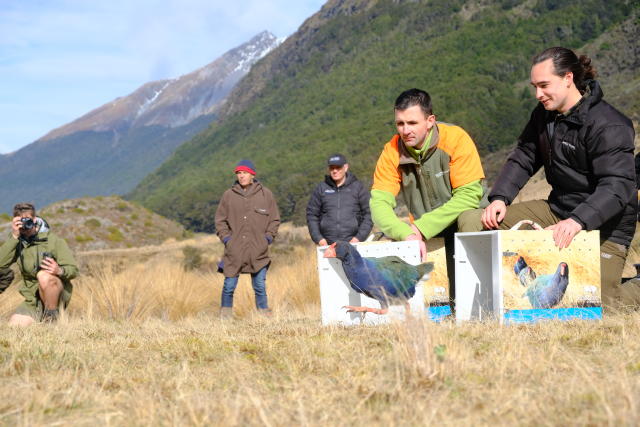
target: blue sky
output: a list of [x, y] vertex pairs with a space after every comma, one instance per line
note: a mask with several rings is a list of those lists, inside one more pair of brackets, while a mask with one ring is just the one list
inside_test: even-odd
[[8, 153], [34, 141], [56, 127], [60, 126], [117, 97], [127, 95], [146, 82], [185, 74], [209, 63], [231, 48], [243, 43], [261, 31], [267, 30], [279, 37], [289, 36], [310, 16], [321, 8], [324, 0], [247, 0], [241, 1], [211, 0], [0, 0], [0, 153]]

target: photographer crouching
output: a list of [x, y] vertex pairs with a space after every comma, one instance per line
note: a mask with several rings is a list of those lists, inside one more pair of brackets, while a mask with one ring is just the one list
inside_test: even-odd
[[[11, 236], [0, 248], [0, 271], [4, 271], [16, 261], [21, 272], [23, 280], [19, 292], [25, 298], [8, 321], [10, 325], [27, 326], [35, 322], [56, 322], [60, 308], [68, 305], [72, 291], [72, 280], [78, 273], [76, 262], [65, 240], [50, 232], [45, 221], [37, 217], [34, 205], [27, 203], [14, 205]], [[0, 287], [0, 293], [6, 289], [8, 285]]]

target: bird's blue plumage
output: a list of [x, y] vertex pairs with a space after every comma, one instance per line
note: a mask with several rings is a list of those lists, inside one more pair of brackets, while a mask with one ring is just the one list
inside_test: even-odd
[[534, 309], [542, 309], [551, 308], [559, 304], [563, 297], [568, 286], [569, 276], [568, 264], [560, 262], [554, 274], [538, 275], [528, 266], [521, 256], [514, 267], [515, 274], [518, 274], [521, 284], [527, 288], [525, 294]]
[[366, 295], [380, 302], [383, 307], [388, 305], [388, 299], [409, 299], [415, 295], [415, 286], [423, 275], [433, 270], [433, 263], [426, 263], [415, 266], [407, 263], [400, 258], [395, 256], [375, 258], [366, 258], [361, 256], [355, 247], [348, 243], [338, 241], [335, 246], [336, 256], [342, 263], [343, 268], [351, 286], [355, 291]]

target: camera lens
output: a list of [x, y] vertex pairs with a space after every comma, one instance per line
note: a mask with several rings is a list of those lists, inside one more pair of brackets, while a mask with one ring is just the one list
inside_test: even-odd
[[22, 226], [23, 229], [28, 230], [32, 229], [35, 225], [32, 219], [30, 218], [21, 218]]

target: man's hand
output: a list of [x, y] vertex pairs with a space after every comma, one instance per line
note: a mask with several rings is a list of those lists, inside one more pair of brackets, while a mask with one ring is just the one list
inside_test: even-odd
[[507, 208], [505, 203], [501, 200], [495, 200], [485, 208], [483, 212], [481, 220], [484, 227], [488, 229], [497, 229], [504, 218], [506, 213]]
[[42, 261], [40, 265], [41, 270], [43, 270], [51, 274], [56, 276], [60, 276], [64, 273], [62, 269], [58, 264], [55, 259], [49, 257], [45, 257]]
[[350, 239], [349, 243], [358, 243], [360, 242], [358, 238], [354, 237]]
[[327, 240], [323, 238], [324, 239], [322, 239], [318, 242], [318, 246], [327, 246], [328, 244]]
[[413, 233], [404, 239], [406, 241], [411, 241], [415, 240], [420, 242], [420, 254], [422, 262], [426, 262], [427, 258], [427, 252], [426, 245], [424, 241], [421, 233], [415, 225], [411, 224], [411, 226]]
[[12, 223], [12, 236], [16, 239], [18, 239], [20, 235], [20, 230], [21, 230], [23, 226], [20, 215], [13, 218]]
[[557, 224], [546, 227], [545, 230], [553, 230], [553, 238], [556, 246], [560, 249], [567, 248], [570, 244], [573, 238], [582, 230], [582, 226], [577, 222], [571, 218], [568, 218], [557, 223]]

